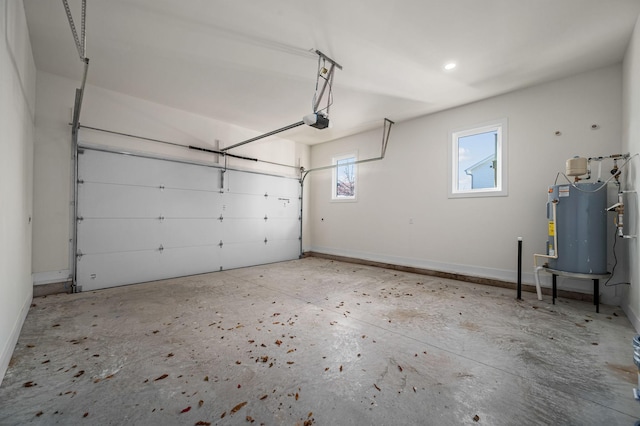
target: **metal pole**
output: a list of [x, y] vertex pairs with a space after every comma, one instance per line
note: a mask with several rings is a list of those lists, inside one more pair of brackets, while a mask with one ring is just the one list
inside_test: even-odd
[[522, 237], [518, 237], [518, 249], [517, 282], [517, 298], [518, 300], [522, 300], [521, 296], [522, 284]]
[[302, 238], [303, 234], [303, 208], [304, 186], [304, 180], [302, 176], [301, 175], [300, 182], [300, 215], [299, 220], [300, 218], [300, 230], [299, 234], [300, 244], [300, 251], [299, 258], [303, 258], [303, 242]]
[[295, 123], [278, 129], [261, 135], [235, 144], [221, 149], [219, 150], [223, 152], [252, 142], [286, 131], [305, 124], [303, 121], [300, 121]]

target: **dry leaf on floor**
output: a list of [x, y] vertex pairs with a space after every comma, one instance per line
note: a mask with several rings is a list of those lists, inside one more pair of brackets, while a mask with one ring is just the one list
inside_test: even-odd
[[195, 423], [195, 426], [210, 426], [211, 424], [210, 422], [200, 421], [199, 421]]
[[264, 400], [269, 396], [265, 394], [265, 396], [264, 394], [261, 398], [260, 396], [260, 400]]
[[255, 421], [251, 416], [246, 416], [246, 421], [252, 423]]
[[478, 422], [480, 419], [481, 418], [477, 415], [476, 414], [473, 418], [474, 423], [475, 422]]
[[299, 395], [297, 392], [295, 395], [295, 400], [297, 401], [299, 399]]
[[185, 413], [191, 410], [191, 406], [189, 406], [187, 407], [180, 411], [182, 412], [179, 413], [183, 414], [181, 413]]
[[168, 377], [168, 374], [164, 374], [160, 376], [157, 378], [153, 380], [156, 381], [162, 380]]
[[375, 389], [378, 389], [376, 390], [381, 391], [381, 389], [376, 385], [378, 384], [374, 384]]
[[230, 414], [233, 414], [237, 412], [245, 406], [248, 402], [245, 401], [237, 405], [231, 409]]

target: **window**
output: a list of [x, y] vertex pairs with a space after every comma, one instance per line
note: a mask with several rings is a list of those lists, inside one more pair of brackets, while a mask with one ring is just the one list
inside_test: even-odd
[[449, 197], [453, 198], [466, 197], [507, 196], [507, 136], [507, 120], [503, 119], [480, 126], [451, 132], [451, 137], [449, 146], [450, 170]]
[[357, 159], [355, 153], [332, 158], [332, 164], [336, 166], [333, 170], [332, 185], [332, 200], [356, 200], [356, 189], [357, 167], [354, 163]]

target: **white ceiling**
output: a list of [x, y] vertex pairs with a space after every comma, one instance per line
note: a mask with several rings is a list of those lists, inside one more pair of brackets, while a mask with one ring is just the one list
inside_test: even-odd
[[[336, 73], [333, 89], [334, 103], [329, 113], [333, 128], [321, 130], [303, 126], [278, 136], [310, 144], [330, 140], [382, 125], [383, 118], [400, 121], [621, 61], [640, 10], [639, 0], [292, 0], [87, 0], [87, 57], [91, 58], [87, 83], [263, 132], [270, 131], [301, 120], [302, 116], [311, 113], [318, 56], [309, 51], [319, 49], [344, 67]], [[80, 80], [82, 68], [61, 1], [23, 0], [37, 69]], [[80, 24], [80, 0], [69, 0], [77, 28]], [[454, 71], [445, 72], [442, 65], [451, 60], [459, 65]]]

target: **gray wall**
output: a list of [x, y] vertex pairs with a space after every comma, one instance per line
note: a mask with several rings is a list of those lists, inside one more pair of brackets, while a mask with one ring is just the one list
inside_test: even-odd
[[0, 384], [3, 378], [32, 299], [31, 266], [31, 238], [33, 151], [35, 96], [35, 70], [22, 1], [7, 0], [0, 3], [0, 147], [2, 151], [0, 160]]
[[[640, 18], [638, 18], [633, 35], [624, 60], [623, 97], [624, 112], [623, 117], [623, 149], [632, 153], [640, 153], [640, 82], [638, 78], [640, 74]], [[640, 332], [640, 244], [639, 238], [623, 241], [628, 247], [628, 264], [631, 286], [627, 289], [622, 306], [638, 332]], [[640, 234], [640, 212], [637, 193], [630, 195], [627, 199], [627, 218], [628, 232], [636, 235]], [[630, 164], [630, 169], [626, 179], [629, 188], [640, 192], [640, 158], [636, 157]]]
[[[347, 203], [332, 202], [330, 198], [331, 172], [315, 172], [311, 186], [311, 249], [320, 252], [506, 280], [515, 282], [517, 237], [524, 238], [524, 281], [533, 283], [533, 253], [545, 253], [547, 233], [545, 210], [548, 186], [553, 184], [557, 171], [564, 171], [566, 159], [576, 156], [596, 156], [617, 153], [621, 150], [622, 68], [616, 65], [503, 95], [398, 124], [393, 127], [385, 160], [359, 165], [357, 202]], [[450, 131], [503, 118], [508, 118], [508, 197], [448, 199], [447, 151]], [[333, 156], [357, 150], [360, 159], [376, 155], [379, 151], [381, 132], [375, 131], [312, 147], [312, 162], [314, 167], [330, 164]], [[567, 282], [563, 279], [560, 287], [591, 293], [590, 281]], [[621, 289], [607, 288], [602, 296], [605, 303], [618, 303]], [[545, 286], [550, 284], [550, 277], [543, 273]], [[599, 130], [591, 130], [591, 124], [599, 124]], [[561, 136], [554, 136], [559, 129]]]

